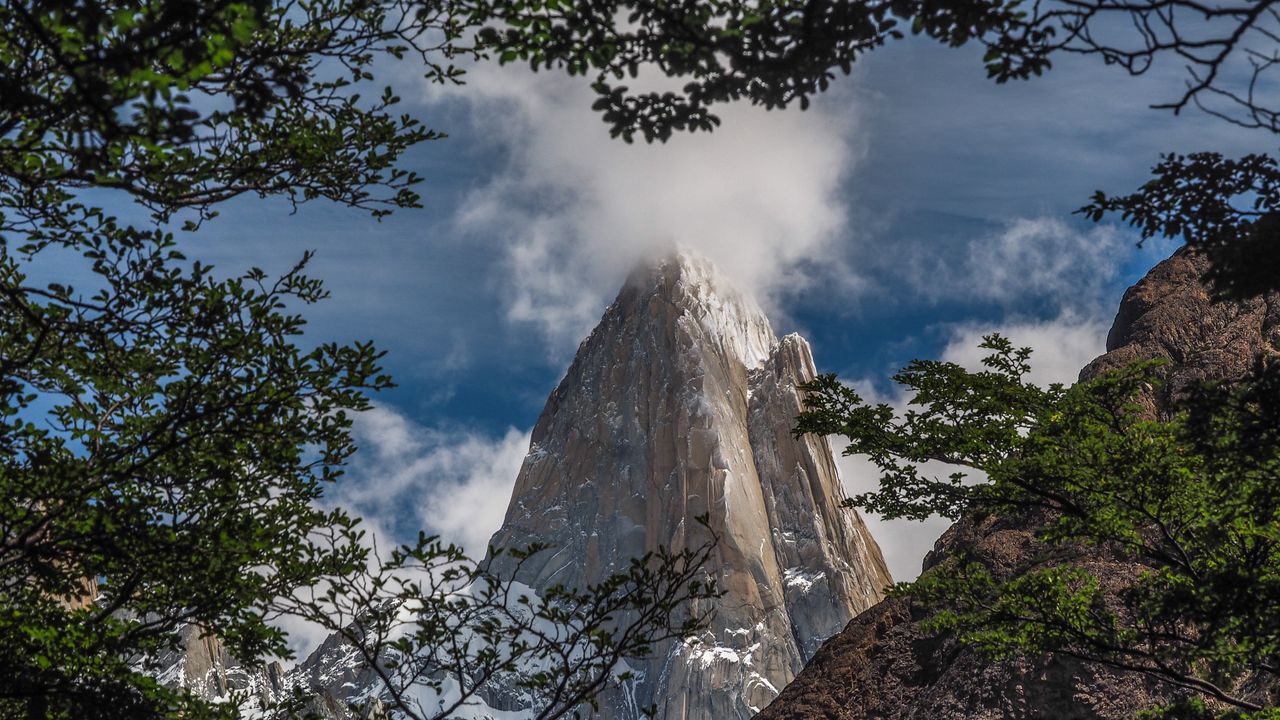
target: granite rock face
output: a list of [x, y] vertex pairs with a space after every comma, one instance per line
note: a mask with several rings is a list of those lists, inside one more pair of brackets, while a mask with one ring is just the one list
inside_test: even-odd
[[677, 549], [701, 545], [706, 533], [693, 519], [705, 514], [720, 540], [706, 568], [728, 594], [715, 604], [715, 620], [697, 642], [673, 641], [656, 647], [653, 658], [627, 660], [637, 679], [606, 692], [600, 718], [639, 718], [637, 708], [657, 703], [659, 720], [727, 720], [751, 717], [794, 677], [826, 638], [839, 631], [854, 615], [878, 601], [891, 580], [877, 545], [856, 514], [838, 507], [844, 496], [826, 440], [791, 437], [790, 430], [801, 405], [795, 385], [815, 375], [808, 344], [797, 335], [776, 340], [764, 315], [752, 302], [725, 286], [705, 262], [681, 254], [634, 273], [579, 352], [539, 418], [504, 523], [490, 544], [502, 548], [544, 543], [554, 546], [525, 565], [518, 578], [536, 590], [555, 584], [580, 587], [625, 569], [629, 560], [659, 546]]
[[1152, 269], [1145, 278], [1126, 292], [1107, 340], [1107, 353], [1093, 361], [1080, 373], [1083, 380], [1141, 359], [1164, 359], [1168, 364], [1160, 370], [1165, 384], [1145, 400], [1156, 415], [1191, 384], [1208, 380], [1239, 380], [1249, 373], [1260, 356], [1274, 356], [1276, 343], [1280, 341], [1280, 294], [1274, 293], [1244, 301], [1213, 303], [1198, 279], [1207, 269], [1207, 261], [1183, 249]]
[[[762, 720], [856, 719], [879, 718], [945, 720], [981, 720], [1001, 718], [1122, 719], [1168, 699], [1167, 689], [1140, 677], [1056, 656], [1039, 661], [992, 662], [953, 641], [924, 631], [920, 626], [929, 610], [895, 597], [879, 604], [860, 615], [821, 648], [806, 668], [758, 718]], [[1206, 267], [1203, 259], [1181, 250], [1157, 266], [1125, 294], [1107, 342], [1107, 353], [1090, 363], [1081, 373], [1082, 380], [1141, 359], [1166, 359], [1164, 386], [1143, 400], [1154, 416], [1191, 383], [1207, 379], [1237, 380], [1245, 376], [1260, 356], [1271, 353], [1280, 335], [1280, 294], [1237, 303], [1212, 303], [1198, 280]], [[950, 551], [962, 548], [990, 562], [997, 575], [1022, 565], [1034, 543], [1035, 519], [989, 518], [979, 523], [963, 519], [946, 532], [923, 564], [926, 570]], [[1099, 552], [1087, 566], [1107, 588], [1120, 589], [1142, 567], [1118, 561]]]
[[280, 697], [286, 686], [285, 671], [279, 663], [273, 662], [261, 667], [247, 667], [231, 655], [218, 637], [200, 632], [194, 625], [186, 625], [179, 631], [180, 645], [176, 650], [167, 651], [156, 660], [157, 679], [168, 687], [185, 689], [202, 698], [213, 700], [225, 700], [235, 696], [246, 714], [252, 714], [253, 710], [269, 704]]

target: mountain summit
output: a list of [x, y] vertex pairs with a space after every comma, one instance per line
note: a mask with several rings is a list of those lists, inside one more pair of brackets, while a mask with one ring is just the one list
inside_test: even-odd
[[[662, 545], [674, 551], [702, 546], [709, 531], [694, 520], [704, 515], [719, 540], [705, 569], [725, 592], [714, 604], [714, 619], [701, 636], [657, 643], [650, 658], [627, 658], [627, 671], [605, 690], [597, 718], [639, 720], [642, 708], [657, 705], [657, 720], [726, 720], [748, 718], [770, 703], [827, 639], [840, 631], [856, 614], [878, 602], [891, 580], [879, 549], [856, 512], [840, 508], [844, 495], [827, 440], [790, 434], [802, 402], [795, 386], [815, 376], [809, 345], [796, 334], [777, 340], [760, 308], [726, 284], [706, 261], [682, 252], [634, 272], [578, 353], [538, 420], [502, 526], [490, 543], [495, 547], [551, 546], [514, 569], [508, 555], [497, 556], [491, 569], [542, 594], [552, 584], [581, 588], [628, 568], [630, 560]], [[325, 719], [350, 720], [349, 704], [377, 715], [380, 685], [345, 641], [333, 635], [290, 672], [247, 673], [215, 643], [192, 635], [167, 663], [161, 680], [221, 700], [237, 688], [249, 693], [249, 706], [299, 689], [310, 698], [309, 709]], [[468, 704], [464, 717], [528, 717], [525, 694], [498, 683], [483, 693], [489, 703]]]
[[637, 709], [655, 702], [665, 720], [747, 718], [768, 704], [823, 643], [860, 611], [876, 603], [891, 580], [878, 547], [856, 513], [840, 508], [844, 495], [826, 439], [791, 437], [792, 421], [802, 408], [796, 385], [815, 376], [809, 345], [795, 334], [777, 341], [764, 314], [750, 299], [730, 288], [705, 260], [680, 252], [662, 261], [635, 271], [579, 351], [537, 422], [502, 528], [492, 538], [494, 547], [554, 546], [522, 567], [519, 579], [538, 590], [551, 585], [583, 586], [625, 569], [629, 560], [661, 545], [674, 549], [700, 545], [705, 531], [693, 519], [706, 513], [719, 542], [706, 568], [727, 594], [716, 603], [714, 621], [701, 637], [659, 645], [651, 659], [628, 661], [636, 677], [605, 695], [601, 718], [639, 718]]

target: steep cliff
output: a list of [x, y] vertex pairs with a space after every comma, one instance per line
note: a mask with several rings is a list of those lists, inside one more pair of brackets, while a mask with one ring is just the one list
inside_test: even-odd
[[720, 541], [707, 568], [727, 593], [715, 606], [715, 619], [698, 642], [673, 642], [657, 647], [653, 658], [628, 661], [638, 677], [625, 688], [611, 687], [600, 716], [608, 718], [637, 718], [635, 709], [655, 702], [666, 720], [747, 718], [769, 703], [824, 641], [856, 614], [878, 601], [890, 578], [876, 544], [856, 514], [838, 507], [844, 497], [829, 447], [823, 438], [792, 439], [790, 429], [801, 404], [795, 386], [814, 375], [808, 344], [796, 335], [776, 340], [763, 313], [747, 299], [727, 287], [704, 261], [680, 255], [634, 273], [579, 352], [539, 419], [503, 525], [491, 542], [498, 547], [519, 547], [538, 542], [555, 546], [524, 568], [519, 578], [536, 590], [557, 583], [580, 587], [623, 569], [629, 559], [661, 545], [676, 549], [701, 544], [703, 530], [692, 519], [705, 513]]
[[[856, 617], [847, 628], [824, 645], [807, 667], [758, 718], [762, 720], [852, 719], [879, 718], [943, 720], [1013, 718], [1126, 719], [1165, 698], [1166, 689], [1139, 677], [1060, 657], [993, 662], [951, 640], [924, 631], [920, 625], [930, 611], [900, 598], [885, 601]], [[1143, 400], [1152, 414], [1160, 414], [1171, 399], [1192, 382], [1209, 379], [1233, 380], [1243, 377], [1260, 354], [1269, 353], [1280, 336], [1280, 294], [1238, 303], [1211, 303], [1198, 280], [1206, 268], [1203, 259], [1182, 251], [1154, 267], [1143, 280], [1126, 292], [1107, 342], [1107, 352], [1081, 371], [1082, 380], [1146, 357], [1168, 359], [1163, 387]], [[923, 565], [926, 570], [947, 553], [961, 548], [976, 555], [999, 573], [1023, 565], [1034, 542], [1034, 524], [1021, 519], [991, 518], [978, 523], [963, 519], [945, 533]], [[1141, 567], [1114, 560], [1099, 551], [1089, 568], [1107, 588], [1117, 589]]]

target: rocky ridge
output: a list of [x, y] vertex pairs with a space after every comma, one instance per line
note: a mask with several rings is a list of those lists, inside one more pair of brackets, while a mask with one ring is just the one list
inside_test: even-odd
[[152, 674], [161, 684], [171, 688], [188, 690], [198, 697], [219, 702], [235, 701], [240, 705], [243, 717], [255, 717], [260, 709], [267, 707], [283, 696], [288, 683], [285, 670], [279, 662], [272, 662], [260, 667], [248, 667], [235, 658], [215, 635], [203, 633], [195, 625], [185, 625], [179, 630], [177, 647], [152, 658], [136, 660], [136, 670]]
[[[998, 718], [1053, 718], [1067, 720], [1120, 720], [1167, 699], [1166, 689], [1142, 677], [1061, 657], [994, 662], [948, 639], [922, 630], [930, 611], [901, 598], [891, 598], [861, 614], [822, 647], [803, 671], [757, 719], [762, 720], [845, 720], [877, 718], [947, 720], [994, 720]], [[1151, 413], [1157, 416], [1190, 382], [1242, 379], [1259, 356], [1271, 353], [1280, 337], [1280, 293], [1238, 303], [1212, 303], [1198, 280], [1206, 268], [1205, 260], [1184, 250], [1159, 264], [1125, 294], [1107, 341], [1107, 352], [1081, 371], [1082, 380], [1141, 359], [1167, 359], [1162, 388], [1143, 400]], [[1011, 571], [1023, 563], [1034, 543], [1034, 525], [1023, 520], [992, 518], [979, 522], [964, 519], [945, 532], [924, 562], [925, 572], [949, 552], [962, 548], [988, 562], [996, 573]], [[1106, 587], [1119, 588], [1141, 567], [1098, 554], [1088, 567]]]
[[[300, 716], [329, 720], [378, 720], [385, 717], [379, 695], [381, 687], [352, 647], [336, 635], [328, 637], [305, 659], [287, 670], [277, 661], [261, 667], [248, 667], [232, 656], [216, 636], [201, 633], [195, 626], [188, 625], [179, 630], [179, 648], [164, 653], [149, 665], [154, 676], [167, 687], [186, 689], [207, 700], [237, 703], [245, 720], [275, 718], [271, 708], [299, 692], [304, 699]], [[352, 706], [362, 709], [357, 715], [349, 711]]]

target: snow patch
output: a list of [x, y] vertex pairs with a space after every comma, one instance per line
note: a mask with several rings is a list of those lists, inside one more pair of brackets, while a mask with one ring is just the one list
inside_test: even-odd
[[[755, 643], [744, 648], [735, 648], [713, 643], [709, 643], [697, 637], [691, 637], [684, 640], [682, 651], [688, 664], [697, 666], [702, 670], [706, 670], [719, 661], [749, 667], [754, 665], [753, 654], [762, 647], [762, 643]], [[729, 635], [747, 634], [746, 630], [740, 629], [736, 631], [728, 631]]]
[[743, 662], [742, 656], [734, 649], [718, 645], [704, 646], [693, 646], [687, 645], [686, 659], [689, 664], [697, 664], [701, 669], [706, 670], [718, 661], [736, 664]]
[[784, 587], [798, 589], [802, 594], [809, 592], [813, 585], [821, 580], [825, 579], [825, 572], [807, 572], [803, 568], [795, 567], [784, 570]]

